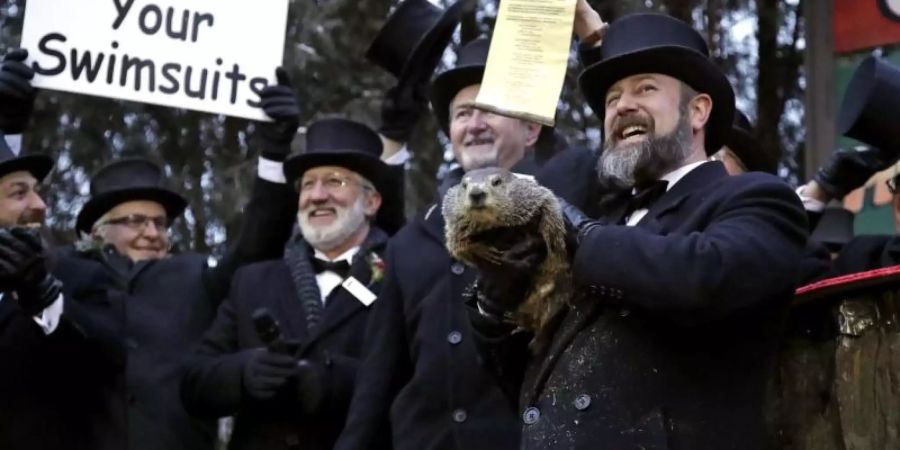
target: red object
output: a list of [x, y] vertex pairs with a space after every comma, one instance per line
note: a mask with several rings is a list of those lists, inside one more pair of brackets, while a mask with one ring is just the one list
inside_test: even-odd
[[900, 42], [900, 1], [894, 0], [834, 0], [834, 13], [833, 17], [834, 37], [834, 48], [836, 53], [847, 53]]
[[851, 274], [827, 279], [800, 287], [795, 292], [795, 302], [802, 303], [823, 297], [839, 294], [852, 294], [858, 290], [881, 285], [886, 286], [900, 282], [900, 265]]

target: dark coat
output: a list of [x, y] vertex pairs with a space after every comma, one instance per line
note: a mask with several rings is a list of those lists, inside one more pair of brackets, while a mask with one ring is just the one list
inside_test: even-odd
[[[289, 234], [296, 210], [296, 195], [288, 186], [257, 179], [250, 203], [246, 206], [241, 233], [217, 266], [209, 267], [206, 255], [176, 254], [164, 259], [132, 263], [109, 248], [84, 252], [63, 251], [55, 273], [65, 286], [88, 292], [87, 296], [77, 296], [64, 309], [85, 337], [86, 345], [66, 354], [64, 359], [72, 368], [61, 373], [73, 373], [72, 393], [55, 399], [61, 409], [79, 409], [82, 395], [91, 397], [99, 411], [89, 427], [102, 431], [92, 438], [117, 442], [110, 449], [180, 450], [212, 449], [215, 441], [216, 421], [193, 419], [184, 409], [179, 394], [181, 368], [188, 349], [197, 342], [212, 321], [219, 303], [227, 291], [232, 273], [243, 264], [278, 256]], [[88, 448], [103, 448], [95, 443]]]
[[864, 235], [855, 237], [843, 247], [834, 263], [835, 275], [844, 275], [892, 266], [900, 264], [900, 237], [885, 235]]
[[388, 441], [398, 450], [460, 449], [467, 450], [501, 450], [518, 448], [519, 429], [511, 404], [505, 397], [496, 380], [483, 364], [474, 344], [463, 301], [463, 290], [471, 284], [475, 275], [472, 270], [451, 259], [444, 243], [444, 224], [439, 205], [435, 205], [398, 232], [389, 244], [385, 260], [388, 269], [382, 293], [372, 312], [371, 325], [366, 335], [366, 358], [360, 370], [365, 376], [359, 380], [345, 428], [335, 448], [343, 450], [390, 448]]
[[121, 450], [125, 443], [124, 415], [112, 409], [109, 400], [115, 385], [111, 370], [99, 375], [94, 369], [101, 366], [121, 365], [121, 350], [105, 344], [113, 342], [108, 336], [97, 333], [104, 328], [92, 321], [97, 316], [92, 309], [105, 304], [108, 287], [103, 285], [107, 278], [102, 268], [79, 265], [81, 283], [64, 284], [63, 312], [57, 329], [47, 336], [32, 319], [24, 314], [8, 293], [0, 303], [0, 359], [3, 363], [0, 373], [0, 448], [15, 450]]
[[[362, 350], [365, 329], [372, 312], [347, 290], [339, 286], [327, 297], [323, 319], [312, 335], [308, 332], [305, 312], [287, 264], [282, 260], [273, 260], [247, 266], [236, 273], [230, 295], [220, 308], [217, 317], [189, 362], [182, 390], [184, 400], [189, 409], [199, 416], [216, 417], [236, 415], [235, 425], [229, 449], [331, 449], [342, 427], [350, 401]], [[243, 396], [242, 375], [245, 362], [253, 350], [264, 346], [257, 333], [252, 318], [253, 311], [266, 307], [279, 322], [284, 338], [302, 343], [296, 357], [310, 359], [325, 365], [326, 395], [321, 409], [309, 415], [300, 414], [296, 391], [287, 388], [270, 401], [256, 401]], [[381, 280], [372, 280], [370, 262], [366, 253], [359, 252], [351, 267], [351, 274], [377, 295], [381, 286]], [[381, 256], [387, 240], [386, 235], [369, 247]]]
[[[505, 371], [507, 381], [520, 384], [520, 412], [523, 425], [523, 449], [758, 449], [764, 447], [763, 398], [778, 340], [798, 276], [798, 269], [807, 235], [806, 217], [797, 195], [779, 179], [759, 172], [730, 178], [719, 162], [703, 164], [680, 180], [652, 206], [636, 227], [612, 225], [594, 229], [582, 238], [573, 260], [573, 274], [579, 292], [572, 304], [545, 331], [549, 345], [530, 361], [522, 334], [504, 335], [476, 319], [484, 348]], [[514, 372], [527, 364], [524, 381], [515, 379]], [[604, 217], [615, 221], [615, 212]]]

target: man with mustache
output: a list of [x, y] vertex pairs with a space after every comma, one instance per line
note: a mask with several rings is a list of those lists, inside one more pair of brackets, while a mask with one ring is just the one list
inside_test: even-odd
[[[188, 365], [181, 392], [188, 408], [201, 417], [237, 416], [229, 449], [279, 448], [332, 449], [343, 424], [355, 381], [370, 374], [358, 372], [365, 328], [370, 321], [372, 302], [377, 302], [384, 271], [382, 256], [391, 228], [382, 228], [389, 216], [380, 213], [383, 203], [403, 200], [392, 194], [391, 168], [379, 159], [383, 148], [378, 134], [361, 124], [343, 119], [327, 119], [312, 123], [307, 130], [306, 151], [285, 161], [284, 175], [299, 191], [297, 226], [280, 259], [250, 265], [237, 272], [230, 294]], [[280, 334], [275, 341], [266, 341], [255, 326], [254, 316], [263, 307], [280, 323]]]
[[[437, 202], [400, 230], [389, 245], [385, 258], [388, 269], [384, 288], [374, 307], [365, 339], [366, 351], [347, 421], [336, 448], [354, 450], [375, 448], [497, 450], [518, 448], [518, 428], [514, 412], [491, 373], [483, 366], [474, 346], [462, 299], [464, 290], [474, 278], [474, 271], [451, 258], [445, 246], [443, 218]], [[494, 166], [516, 170], [516, 166], [539, 138], [540, 125], [487, 112], [473, 107], [485, 67], [489, 44], [488, 39], [478, 39], [465, 45], [461, 50], [455, 67], [438, 75], [431, 87], [432, 107], [438, 122], [449, 138], [456, 161], [465, 171]], [[444, 184], [438, 202], [446, 189], [459, 182], [462, 174], [455, 174], [453, 180]]]
[[[512, 327], [506, 318], [523, 299], [507, 288], [509, 277], [491, 277], [497, 270], [483, 272], [470, 301], [470, 313], [483, 351], [512, 392], [517, 393], [525, 449], [580, 448], [727, 449], [764, 448], [763, 398], [783, 319], [793, 294], [806, 237], [806, 217], [797, 195], [779, 179], [764, 172], [730, 176], [721, 163], [707, 158], [721, 148], [734, 118], [734, 97], [729, 81], [709, 59], [704, 39], [687, 24], [662, 14], [637, 14], [612, 22], [600, 48], [601, 59], [583, 72], [578, 82], [590, 105], [603, 118], [606, 141], [596, 169], [602, 185], [615, 190], [604, 205], [577, 205], [601, 211], [595, 219], [588, 218], [570, 204], [563, 209], [571, 228], [572, 271], [577, 290], [570, 303], [534, 340], [542, 345], [528, 347], [534, 336]], [[540, 248], [529, 254], [506, 254], [501, 264], [527, 280], [534, 261], [541, 262]]]

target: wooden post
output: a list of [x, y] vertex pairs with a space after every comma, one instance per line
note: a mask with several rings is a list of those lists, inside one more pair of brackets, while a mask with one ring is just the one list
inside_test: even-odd
[[807, 55], [805, 65], [806, 79], [806, 108], [805, 118], [807, 127], [803, 179], [808, 180], [833, 151], [835, 144], [835, 122], [836, 114], [834, 78], [835, 62], [833, 47], [833, 0], [804, 0], [806, 48]]

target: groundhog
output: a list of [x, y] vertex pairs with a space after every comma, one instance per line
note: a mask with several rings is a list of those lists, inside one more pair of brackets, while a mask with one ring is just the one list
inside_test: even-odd
[[444, 197], [442, 211], [445, 221], [446, 245], [452, 256], [468, 264], [477, 267], [487, 264], [499, 264], [498, 254], [514, 245], [526, 236], [540, 236], [547, 247], [546, 257], [535, 273], [525, 299], [514, 316], [515, 324], [527, 330], [539, 331], [569, 298], [571, 286], [570, 273], [565, 244], [565, 228], [558, 201], [553, 193], [532, 180], [518, 177], [503, 169], [489, 168], [471, 171], [465, 175], [460, 184], [450, 189]]

